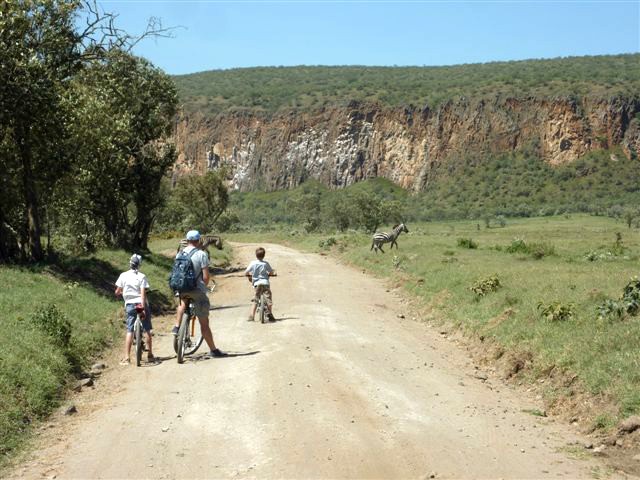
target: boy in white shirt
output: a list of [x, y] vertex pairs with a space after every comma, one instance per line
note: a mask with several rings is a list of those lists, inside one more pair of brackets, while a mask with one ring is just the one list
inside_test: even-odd
[[264, 293], [267, 298], [267, 307], [269, 312], [268, 317], [269, 321], [274, 322], [276, 320], [272, 313], [272, 293], [270, 287], [269, 277], [278, 275], [272, 268], [270, 264], [264, 260], [266, 252], [264, 248], [260, 247], [256, 251], [256, 260], [252, 261], [246, 269], [245, 274], [254, 287], [255, 291], [255, 298], [248, 321], [254, 321], [255, 314], [260, 295]]
[[145, 312], [145, 317], [142, 321], [142, 325], [145, 332], [148, 351], [148, 362], [154, 362], [155, 358], [152, 352], [151, 321], [151, 314], [147, 297], [147, 291], [150, 287], [146, 276], [139, 269], [142, 259], [140, 255], [134, 254], [130, 260], [130, 270], [122, 273], [119, 277], [115, 284], [116, 288], [115, 292], [116, 296], [122, 295], [124, 299], [126, 316], [127, 332], [125, 339], [125, 345], [124, 356], [120, 364], [127, 365], [130, 363], [130, 352], [132, 344], [134, 326], [137, 314], [136, 305], [143, 304]]

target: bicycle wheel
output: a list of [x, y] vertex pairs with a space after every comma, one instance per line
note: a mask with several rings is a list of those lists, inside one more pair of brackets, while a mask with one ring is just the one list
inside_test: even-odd
[[185, 343], [186, 337], [188, 336], [188, 332], [189, 318], [187, 313], [183, 314], [179, 329], [177, 336], [177, 347], [176, 345], [177, 360], [180, 365], [184, 361]]
[[185, 356], [190, 355], [196, 352], [202, 343], [204, 339], [202, 335], [200, 323], [196, 316], [191, 316], [188, 322], [188, 329], [187, 335], [185, 339], [184, 354]]
[[259, 300], [258, 308], [259, 310], [259, 316], [260, 322], [264, 324], [265, 323], [265, 319], [266, 299], [264, 295], [265, 294], [261, 294]]
[[135, 344], [136, 362], [136, 366], [140, 367], [142, 356], [143, 351], [142, 340], [142, 325], [139, 316], [137, 316], [134, 326], [134, 338]]

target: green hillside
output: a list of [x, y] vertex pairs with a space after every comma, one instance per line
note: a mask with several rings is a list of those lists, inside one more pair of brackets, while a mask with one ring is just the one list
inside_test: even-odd
[[271, 113], [284, 109], [312, 110], [323, 106], [345, 104], [353, 100], [380, 102], [389, 106], [412, 105], [433, 107], [444, 101], [461, 97], [471, 98], [498, 95], [521, 96], [527, 95], [544, 96], [593, 95], [606, 97], [617, 96], [637, 96], [640, 91], [640, 54], [574, 57], [543, 60], [533, 60], [437, 67], [302, 66], [294, 67], [264, 67], [209, 71], [172, 77], [177, 85], [180, 97], [187, 111], [198, 111], [209, 114], [224, 112], [248, 110]]
[[[318, 227], [331, 232], [345, 214], [348, 228], [360, 228], [358, 222], [362, 215], [358, 208], [358, 198], [363, 196], [376, 197], [383, 201], [394, 201], [396, 206], [383, 220], [394, 223], [403, 218], [411, 222], [450, 219], [473, 219], [481, 223], [487, 218], [508, 217], [530, 217], [579, 212], [622, 218], [628, 210], [635, 224], [640, 221], [640, 210], [636, 207], [640, 202], [640, 161], [627, 159], [620, 151], [599, 150], [590, 153], [575, 162], [554, 168], [533, 156], [518, 154], [506, 154], [490, 157], [477, 164], [464, 159], [453, 159], [446, 167], [435, 171], [425, 191], [413, 195], [383, 178], [370, 179], [339, 190], [332, 190], [312, 180], [295, 189], [287, 191], [232, 193], [230, 200], [230, 210], [237, 219], [236, 229], [268, 228], [274, 224], [303, 224], [307, 219], [308, 209], [318, 217]], [[363, 200], [364, 208], [370, 211], [372, 200]], [[320, 199], [315, 203], [308, 201], [315, 195]]]

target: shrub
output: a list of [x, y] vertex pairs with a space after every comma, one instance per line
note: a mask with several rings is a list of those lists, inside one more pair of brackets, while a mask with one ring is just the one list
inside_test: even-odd
[[500, 280], [497, 275], [493, 275], [487, 278], [479, 280], [470, 287], [470, 290], [475, 293], [479, 297], [483, 297], [489, 293], [497, 291], [501, 286]]
[[457, 245], [462, 248], [474, 249], [478, 249], [478, 245], [473, 239], [469, 238], [458, 238], [457, 241]]
[[320, 240], [318, 244], [320, 248], [330, 248], [338, 243], [334, 236], [330, 237], [325, 240]]
[[530, 252], [533, 258], [540, 259], [546, 256], [555, 256], [556, 254], [554, 246], [546, 243], [534, 243], [530, 245]]
[[626, 315], [635, 316], [640, 312], [640, 279], [634, 277], [626, 285], [621, 296], [618, 300], [606, 299], [601, 305], [597, 307], [597, 311], [599, 319], [610, 318], [622, 318]]
[[615, 259], [615, 255], [613, 255], [610, 251], [606, 251], [590, 250], [584, 257], [585, 259], [592, 262], [597, 261], [608, 260]]
[[544, 242], [527, 244], [523, 239], [515, 238], [505, 250], [508, 253], [520, 253], [530, 255], [536, 259], [540, 259], [546, 256], [552, 256], [556, 255], [555, 248], [553, 245]]
[[523, 253], [528, 254], [529, 250], [524, 240], [519, 238], [514, 238], [511, 243], [506, 249], [506, 253]]
[[614, 255], [621, 255], [625, 253], [626, 248], [623, 243], [622, 238], [622, 236], [620, 232], [616, 232], [616, 238], [612, 247], [612, 251]]
[[64, 313], [59, 310], [55, 304], [49, 304], [48, 306], [38, 308], [34, 314], [29, 318], [31, 323], [38, 329], [46, 333], [56, 345], [65, 350], [68, 348], [71, 338], [71, 323]]
[[575, 314], [575, 307], [572, 303], [564, 304], [557, 302], [553, 302], [546, 304], [540, 302], [537, 307], [539, 312], [546, 320], [555, 322], [560, 321], [566, 321], [571, 319]]

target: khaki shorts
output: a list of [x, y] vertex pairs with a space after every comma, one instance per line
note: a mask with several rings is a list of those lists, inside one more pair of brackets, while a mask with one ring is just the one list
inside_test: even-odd
[[272, 304], [272, 293], [270, 289], [270, 286], [266, 285], [259, 285], [255, 287], [255, 299], [256, 303], [258, 303], [260, 295], [264, 294], [267, 299], [267, 303], [270, 307]]
[[192, 299], [194, 307], [194, 311], [195, 315], [199, 318], [207, 318], [209, 315], [210, 306], [210, 302], [208, 297], [206, 293], [199, 290], [196, 290], [188, 292], [181, 292], [181, 298], [188, 297]]

